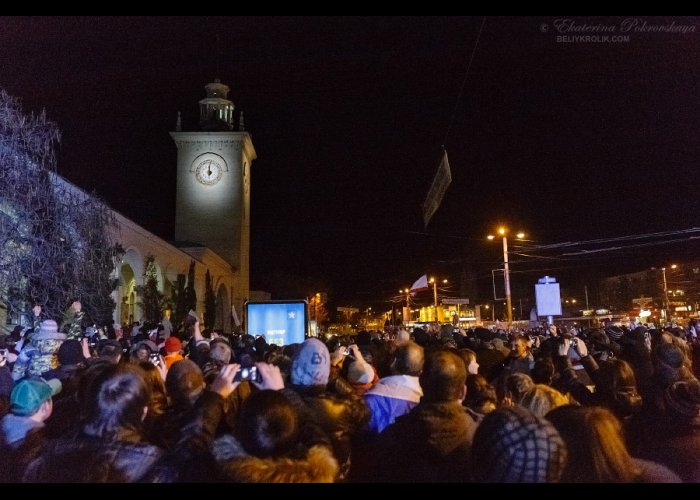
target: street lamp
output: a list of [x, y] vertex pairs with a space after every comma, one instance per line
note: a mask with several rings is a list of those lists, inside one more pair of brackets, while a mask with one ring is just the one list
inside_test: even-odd
[[[434, 299], [435, 317], [436, 322], [438, 322], [438, 311], [437, 306], [438, 308], [437, 295], [437, 280], [433, 277], [431, 277], [429, 281], [429, 282], [433, 284]], [[449, 280], [443, 278], [442, 283], [446, 284]]]
[[[666, 267], [661, 268], [663, 280], [663, 295], [664, 293], [663, 299], [665, 320], [669, 322], [670, 314], [670, 306], [668, 298], [668, 293], [666, 273]], [[675, 263], [670, 266], [671, 269], [675, 269], [678, 267]]]
[[[508, 251], [508, 246], [506, 233], [509, 231], [504, 227], [500, 227], [497, 232], [502, 236], [503, 248], [504, 272], [504, 276], [506, 299], [507, 315], [508, 325], [512, 324], [512, 307], [509, 272]], [[517, 232], [516, 238], [521, 239], [525, 238], [525, 233], [521, 232]], [[492, 235], [488, 235], [487, 238], [492, 241], [496, 237]]]

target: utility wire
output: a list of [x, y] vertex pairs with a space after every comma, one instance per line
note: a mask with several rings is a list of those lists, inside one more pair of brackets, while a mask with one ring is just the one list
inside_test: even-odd
[[445, 149], [450, 132], [464, 91], [471, 66], [474, 58], [485, 23], [486, 16], [483, 16], [481, 25], [470, 58], [462, 85], [457, 98], [453, 113], [446, 131], [444, 139], [442, 143], [442, 149]]

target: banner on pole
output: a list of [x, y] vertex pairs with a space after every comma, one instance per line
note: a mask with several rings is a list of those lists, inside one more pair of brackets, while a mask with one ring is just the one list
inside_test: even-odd
[[442, 158], [437, 171], [423, 205], [423, 221], [426, 228], [430, 220], [439, 207], [447, 189], [451, 182], [451, 173], [447, 153], [444, 149]]

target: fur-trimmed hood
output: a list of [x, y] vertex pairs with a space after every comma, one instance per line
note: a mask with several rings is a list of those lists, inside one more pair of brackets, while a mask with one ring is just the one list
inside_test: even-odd
[[312, 446], [302, 458], [283, 457], [271, 457], [261, 458], [248, 454], [234, 437], [230, 435], [224, 435], [214, 441], [212, 450], [224, 480], [246, 483], [330, 483], [336, 480], [339, 470], [339, 466], [330, 449], [323, 446]]

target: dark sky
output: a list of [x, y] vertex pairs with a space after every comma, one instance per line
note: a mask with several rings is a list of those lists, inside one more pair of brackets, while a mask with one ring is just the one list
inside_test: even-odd
[[[383, 301], [427, 271], [455, 279], [465, 258], [474, 275], [484, 279], [502, 258], [497, 245], [487, 245], [483, 238], [499, 221], [524, 230], [539, 244], [698, 227], [700, 187], [700, 17], [647, 17], [647, 26], [695, 26], [695, 32], [681, 33], [629, 31], [627, 42], [558, 42], [556, 37], [592, 33], [558, 33], [556, 20], [567, 16], [523, 18], [487, 17], [460, 104], [457, 100], [482, 17], [338, 18], [178, 17], [0, 18], [0, 87], [22, 99], [26, 110], [45, 110], [63, 132], [57, 171], [73, 182], [104, 197], [111, 206], [169, 241], [174, 233], [176, 149], [169, 135], [179, 110], [186, 130], [196, 129], [203, 86], [217, 77], [229, 85], [236, 110], [242, 110], [259, 156], [252, 169], [251, 286], [280, 294], [291, 293], [290, 281], [301, 280], [305, 287], [328, 290], [335, 303], [365, 305]], [[440, 148], [455, 109], [454, 121], [446, 144], [454, 179], [438, 212], [425, 231], [420, 209], [440, 159]], [[575, 26], [614, 26], [619, 36], [625, 17], [572, 17]], [[629, 267], [649, 265], [633, 258], [619, 262]], [[566, 262], [571, 268], [581, 268], [586, 262]], [[556, 267], [548, 260], [538, 268]]]

